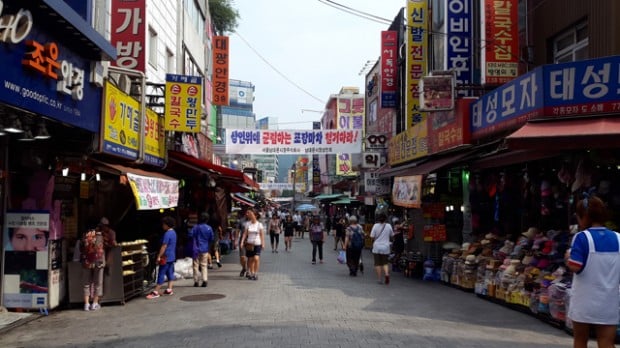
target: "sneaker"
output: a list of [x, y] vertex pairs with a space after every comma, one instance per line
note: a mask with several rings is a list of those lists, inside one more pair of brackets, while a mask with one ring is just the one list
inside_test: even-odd
[[202, 283], [201, 287], [207, 287], [207, 282], [206, 281]]
[[239, 275], [240, 277], [244, 277], [246, 274], [246, 270], [244, 269], [242, 269]]
[[148, 295], [145, 297], [148, 299], [154, 299], [160, 297], [160, 294], [158, 292], [154, 291], [153, 291]]
[[93, 303], [91, 306], [91, 311], [95, 311], [100, 309], [101, 308], [100, 304], [96, 303]]
[[199, 283], [198, 282], [194, 282], [194, 285], [192, 286], [197, 287], [199, 286]]
[[90, 304], [86, 303], [85, 303], [84, 307], [84, 311], [90, 311], [91, 307], [90, 309]]
[[391, 276], [387, 275], [385, 277], [385, 285], [388, 285], [390, 281], [390, 277]]
[[220, 260], [216, 261], [216, 263], [218, 267], [219, 268], [223, 267], [222, 266], [221, 262], [219, 261]]
[[164, 295], [172, 295], [175, 293], [171, 290], [173, 289], [167, 289], [164, 291]]
[[252, 277], [252, 275], [248, 272], [247, 271], [245, 276], [247, 279], [251, 279]]
[[250, 278], [250, 279], [254, 281], [257, 281], [258, 280], [258, 276], [255, 275]]
[[316, 261], [312, 261], [312, 264], [315, 265], [316, 263]]
[[206, 267], [209, 269], [213, 269], [213, 265], [211, 264]]

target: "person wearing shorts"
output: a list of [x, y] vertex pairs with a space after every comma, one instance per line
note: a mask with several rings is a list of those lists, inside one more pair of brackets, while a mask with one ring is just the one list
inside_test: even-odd
[[176, 258], [176, 251], [177, 236], [174, 229], [175, 223], [174, 217], [166, 216], [162, 219], [162, 227], [165, 232], [162, 238], [161, 245], [156, 261], [159, 265], [159, 269], [156, 286], [152, 292], [147, 297], [147, 299], [154, 299], [160, 297], [160, 290], [161, 286], [165, 281], [166, 277], [168, 281], [168, 288], [162, 293], [166, 295], [173, 295], [172, 285], [175, 279], [174, 274], [174, 266]]
[[264, 225], [259, 221], [257, 214], [251, 207], [246, 213], [248, 221], [245, 226], [245, 230], [242, 239], [247, 258], [248, 266], [246, 277], [252, 280], [257, 280], [260, 263], [260, 257], [261, 251], [264, 247], [265, 239]]
[[[390, 277], [388, 263], [388, 256], [390, 252], [390, 239], [393, 237], [394, 233], [391, 225], [386, 222], [387, 218], [385, 214], [379, 214], [377, 217], [377, 221], [372, 228], [370, 237], [373, 239], [373, 246], [372, 251], [374, 258], [374, 264], [379, 283], [384, 283], [388, 285], [390, 281]], [[382, 277], [382, 273], [384, 274], [384, 281]]]
[[284, 233], [285, 241], [285, 251], [289, 253], [292, 249], [292, 240], [294, 235], [296, 223], [292, 219], [291, 215], [287, 215], [285, 220], [283, 224]]

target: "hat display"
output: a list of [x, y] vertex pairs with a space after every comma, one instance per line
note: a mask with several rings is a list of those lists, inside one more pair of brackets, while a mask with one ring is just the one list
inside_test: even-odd
[[458, 249], [459, 247], [460, 246], [456, 243], [452, 242], [447, 242], [442, 245], [442, 249], [447, 250]]
[[538, 235], [538, 229], [534, 227], [531, 227], [526, 231], [521, 234], [529, 239], [533, 239], [534, 238], [537, 233]]
[[466, 255], [465, 262], [467, 264], [475, 264], [476, 262], [476, 256], [474, 255], [468, 255], [467, 257]]
[[463, 251], [468, 251], [471, 245], [471, 243], [465, 242], [467, 243], [463, 243], [461, 249]]
[[489, 240], [493, 240], [497, 239], [497, 236], [496, 235], [492, 233], [489, 233], [485, 235], [485, 239]]

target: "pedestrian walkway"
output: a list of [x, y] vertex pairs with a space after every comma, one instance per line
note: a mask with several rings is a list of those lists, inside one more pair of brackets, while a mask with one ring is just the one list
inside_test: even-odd
[[[366, 274], [351, 278], [345, 265], [337, 263], [332, 239], [325, 247], [325, 264], [311, 265], [311, 245], [308, 240], [294, 239], [293, 253], [263, 253], [258, 282], [239, 277], [238, 252], [223, 257], [224, 267], [210, 271], [208, 288], [195, 288], [190, 279], [177, 282], [174, 295], [151, 300], [136, 298], [124, 305], [108, 305], [96, 312], [84, 312], [78, 308], [57, 311], [9, 331], [0, 336], [1, 347], [378, 347], [546, 347], [570, 347], [573, 341], [569, 335], [532, 317], [480, 299], [473, 295], [436, 283], [404, 278], [398, 273], [393, 275], [390, 285], [378, 285], [371, 266], [372, 257], [369, 251], [364, 251]], [[183, 300], [193, 295], [206, 295], [214, 300], [200, 302]]]

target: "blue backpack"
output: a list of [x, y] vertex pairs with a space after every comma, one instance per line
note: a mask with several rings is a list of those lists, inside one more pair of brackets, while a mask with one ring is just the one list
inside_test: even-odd
[[363, 237], [359, 230], [361, 229], [358, 225], [357, 227], [353, 232], [351, 238], [351, 248], [358, 250], [363, 248], [364, 244]]

